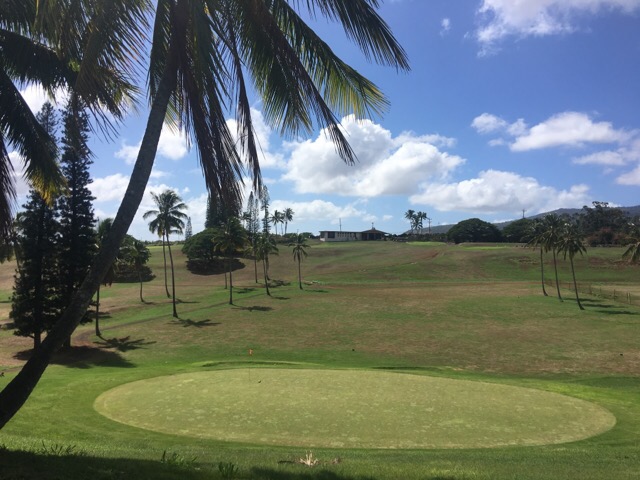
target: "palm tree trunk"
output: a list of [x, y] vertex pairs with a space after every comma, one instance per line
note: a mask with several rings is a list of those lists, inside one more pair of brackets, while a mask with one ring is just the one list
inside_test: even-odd
[[139, 294], [141, 303], [144, 303], [143, 296], [143, 281], [140, 269], [138, 269], [138, 274], [140, 286]]
[[560, 301], [563, 301], [560, 291], [559, 286], [558, 274], [557, 269], [556, 252], [554, 248], [553, 251], [553, 257], [554, 265], [555, 277], [557, 292], [558, 297]]
[[258, 257], [254, 256], [254, 266], [255, 278], [255, 282], [256, 284], [259, 283], [258, 278], [257, 262], [257, 258]]
[[169, 239], [167, 233], [166, 237], [170, 260], [171, 271], [172, 285], [172, 294], [173, 316], [174, 318], [178, 318], [176, 306], [175, 282], [174, 266], [171, 249]]
[[544, 271], [543, 254], [543, 250], [541, 246], [540, 248], [540, 256], [541, 276], [541, 281], [542, 289], [544, 296], [548, 296], [548, 293], [546, 292], [544, 278]]
[[168, 60], [152, 104], [146, 128], [136, 162], [132, 171], [129, 184], [112, 226], [95, 258], [87, 275], [66, 309], [42, 343], [40, 347], [36, 349], [17, 375], [10, 381], [0, 393], [0, 429], [4, 426], [18, 411], [27, 400], [50, 362], [54, 353], [73, 332], [83, 317], [99, 285], [116, 258], [119, 247], [127, 232], [142, 200], [152, 169], [162, 128], [164, 123], [169, 100], [176, 83], [175, 64]]
[[578, 305], [581, 310], [585, 310], [581, 303], [580, 301], [577, 284], [575, 274], [574, 264], [573, 261], [573, 257], [570, 256], [570, 261], [571, 267], [574, 286], [575, 294], [577, 302]]
[[298, 259], [298, 265], [299, 283], [299, 287], [302, 291], [301, 275], [301, 261], [302, 260]]
[[95, 332], [96, 336], [101, 337], [101, 332], [99, 326], [100, 304], [100, 286], [99, 284], [97, 289], [96, 296], [96, 306], [95, 327]]
[[269, 288], [269, 280], [268, 278], [266, 261], [267, 260], [263, 259], [263, 265], [265, 281], [266, 292], [268, 296], [271, 296]]
[[231, 258], [228, 258], [227, 260], [229, 275], [229, 304], [233, 306], [233, 290], [232, 275], [231, 262]]
[[166, 254], [165, 249], [165, 237], [163, 233], [162, 238], [163, 257], [164, 261], [164, 277], [165, 287], [167, 298], [171, 298], [168, 287], [167, 270]]

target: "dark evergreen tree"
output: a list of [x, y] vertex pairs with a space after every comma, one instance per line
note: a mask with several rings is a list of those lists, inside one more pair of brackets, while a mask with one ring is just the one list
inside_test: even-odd
[[[94, 229], [95, 219], [92, 203], [94, 199], [88, 186], [91, 182], [89, 168], [92, 163], [90, 150], [87, 145], [89, 126], [88, 117], [83, 110], [68, 105], [63, 115], [63, 126], [61, 168], [67, 183], [67, 192], [59, 199], [60, 229], [59, 254], [59, 269], [60, 297], [63, 308], [68, 305], [74, 293], [86, 275], [97, 248], [96, 233]], [[83, 324], [92, 320], [88, 310], [82, 322]], [[65, 346], [71, 346], [69, 338]]]
[[[48, 205], [35, 190], [31, 190], [27, 203], [22, 206], [24, 210], [20, 217], [20, 233], [16, 239], [23, 258], [17, 273], [12, 300], [12, 309], [10, 315], [16, 326], [15, 335], [34, 338], [34, 349], [40, 345], [43, 333], [51, 328], [59, 316], [61, 306], [58, 286], [57, 253], [58, 226], [55, 207]], [[50, 137], [54, 138], [57, 128], [57, 120], [53, 106], [47, 102], [36, 117], [39, 123]]]
[[193, 234], [192, 229], [191, 217], [187, 217], [187, 219], [185, 227], [184, 236], [185, 242], [191, 238]]
[[226, 224], [231, 218], [236, 218], [240, 216], [241, 205], [239, 204], [233, 203], [219, 195], [210, 193], [208, 197], [205, 224], [205, 228], [219, 228]]

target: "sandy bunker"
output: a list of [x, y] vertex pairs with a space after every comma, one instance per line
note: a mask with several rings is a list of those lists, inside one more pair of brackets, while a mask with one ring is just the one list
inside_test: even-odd
[[97, 411], [113, 420], [136, 427], [165, 433], [236, 442], [307, 447], [374, 448], [469, 448], [514, 445], [539, 445], [574, 441], [599, 434], [613, 427], [616, 419], [610, 412], [597, 405], [571, 397], [539, 390], [498, 384], [379, 371], [243, 368], [165, 376], [125, 384], [103, 393], [94, 403]]

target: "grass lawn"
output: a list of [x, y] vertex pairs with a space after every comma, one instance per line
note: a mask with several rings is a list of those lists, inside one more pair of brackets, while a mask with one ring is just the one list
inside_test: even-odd
[[[85, 479], [145, 478], [188, 479], [456, 479], [640, 479], [640, 308], [595, 295], [584, 298], [585, 311], [579, 311], [570, 291], [563, 291], [565, 302], [540, 294], [538, 252], [516, 246], [418, 244], [383, 242], [357, 242], [341, 244], [314, 244], [303, 264], [304, 291], [297, 289], [297, 267], [286, 245], [272, 261], [273, 297], [266, 296], [262, 283], [255, 283], [253, 261], [234, 271], [234, 305], [229, 305], [223, 275], [195, 275], [187, 271], [179, 248], [174, 249], [179, 319], [174, 319], [164, 289], [161, 248], [152, 248], [151, 266], [156, 277], [144, 285], [144, 304], [138, 299], [138, 284], [117, 284], [101, 290], [103, 339], [94, 336], [92, 324], [78, 327], [71, 351], [60, 352], [23, 409], [0, 433], [0, 478]], [[576, 263], [577, 280], [637, 292], [640, 269], [620, 262], [622, 249], [593, 249]], [[0, 387], [11, 379], [28, 353], [31, 342], [0, 330]], [[13, 266], [0, 265], [0, 324], [8, 317]], [[570, 281], [568, 264], [560, 261], [561, 280]], [[553, 265], [545, 264], [546, 274], [551, 279]]]

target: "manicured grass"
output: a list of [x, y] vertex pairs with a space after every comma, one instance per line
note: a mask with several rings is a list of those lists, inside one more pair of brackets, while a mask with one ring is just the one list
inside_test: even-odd
[[[586, 311], [581, 312], [567, 290], [565, 303], [541, 294], [537, 251], [518, 247], [479, 250], [441, 245], [418, 245], [389, 242], [362, 242], [347, 244], [314, 244], [302, 266], [306, 290], [296, 288], [297, 268], [286, 245], [272, 261], [272, 277], [282, 282], [268, 298], [262, 285], [254, 282], [252, 261], [234, 273], [234, 306], [229, 306], [223, 275], [194, 275], [186, 270], [179, 248], [175, 249], [179, 319], [172, 319], [170, 302], [164, 292], [161, 249], [153, 248], [152, 265], [156, 278], [144, 285], [145, 305], [139, 301], [137, 283], [102, 288], [103, 340], [93, 336], [93, 324], [79, 327], [72, 351], [60, 353], [25, 406], [0, 433], [0, 478], [165, 478], [178, 479], [223, 478], [217, 464], [230, 462], [240, 467], [236, 478], [327, 479], [604, 479], [637, 479], [640, 437], [640, 308], [594, 296], [585, 298]], [[337, 369], [363, 378], [383, 373], [398, 381], [407, 374], [421, 381], [453, 380], [532, 389], [542, 395], [551, 392], [586, 401], [615, 415], [616, 425], [602, 434], [567, 443], [535, 446], [495, 446], [488, 438], [480, 448], [434, 448], [392, 449], [312, 447], [302, 441], [284, 446], [261, 444], [259, 439], [200, 438], [143, 429], [110, 420], [93, 409], [102, 394], [149, 379], [167, 379], [206, 375], [245, 375], [249, 366], [253, 375], [303, 372], [309, 382]], [[625, 288], [640, 279], [640, 269], [620, 263], [621, 249], [590, 249], [588, 256], [576, 262], [578, 280]], [[31, 343], [0, 330], [0, 387], [12, 377]], [[310, 447], [320, 462], [314, 469], [295, 463]], [[295, 410], [285, 393], [274, 407]], [[13, 266], [0, 265], [0, 278], [10, 279]], [[560, 262], [562, 280], [571, 279], [567, 263]], [[203, 415], [203, 423], [216, 421], [217, 415]], [[141, 409], [154, 410], [152, 396]], [[548, 278], [552, 277], [550, 261], [545, 266]], [[212, 404], [225, 398], [222, 394], [212, 399]]]

